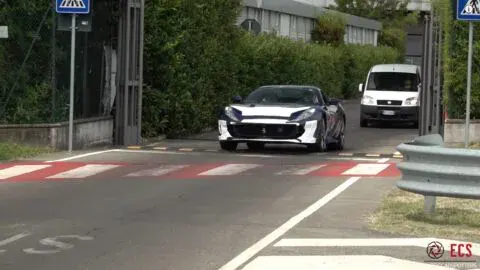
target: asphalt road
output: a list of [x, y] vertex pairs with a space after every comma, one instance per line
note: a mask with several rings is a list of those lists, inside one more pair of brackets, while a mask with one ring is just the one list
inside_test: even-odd
[[[355, 269], [369, 266], [369, 269], [393, 269], [380, 264], [387, 260], [393, 266], [393, 258], [422, 262], [428, 258], [425, 253], [426, 243], [402, 247], [372, 246], [372, 240], [354, 241], [348, 238], [389, 238], [398, 236], [375, 233], [365, 228], [365, 217], [374, 210], [382, 196], [392, 188], [399, 174], [395, 167], [395, 159], [342, 157], [312, 154], [286, 155], [273, 152], [252, 154], [238, 153], [211, 153], [138, 150], [113, 150], [72, 157], [61, 154], [55, 155], [56, 162], [52, 156], [42, 157], [26, 163], [0, 164], [0, 214], [0, 269], [63, 269], [168, 270], [299, 269]], [[415, 129], [359, 128], [354, 106], [348, 107], [349, 149], [361, 151], [394, 151], [394, 146], [416, 136]], [[335, 247], [325, 247], [325, 239], [316, 244], [315, 239], [342, 238], [335, 241]], [[339, 261], [349, 263], [351, 268], [326, 267]], [[184, 140], [187, 148], [199, 140]], [[338, 255], [341, 257], [316, 257], [312, 255]], [[382, 255], [391, 257], [360, 257], [366, 255]], [[403, 264], [403, 269], [417, 269]]]

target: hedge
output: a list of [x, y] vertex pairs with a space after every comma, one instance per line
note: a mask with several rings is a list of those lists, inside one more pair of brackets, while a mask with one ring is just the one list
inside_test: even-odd
[[[439, 19], [442, 23], [443, 41], [442, 48], [444, 100], [445, 105], [450, 118], [465, 119], [467, 72], [468, 40], [468, 22], [462, 22], [454, 19], [454, 10], [453, 1], [449, 0], [433, 0], [433, 7], [438, 13]], [[471, 101], [471, 119], [476, 119], [480, 118], [480, 55], [479, 57], [480, 40], [474, 38], [473, 47], [474, 48], [472, 70]], [[480, 27], [474, 23], [474, 33], [480, 33]]]
[[145, 87], [143, 105], [143, 137], [149, 137], [164, 134], [171, 138], [194, 133], [215, 125], [218, 110], [230, 102], [231, 97], [235, 95], [245, 96], [254, 89], [264, 84], [305, 84], [316, 85], [323, 89], [329, 97], [350, 98], [358, 96], [357, 84], [363, 82], [371, 65], [381, 63], [401, 61], [400, 55], [393, 48], [351, 45], [333, 46], [307, 43], [267, 34], [255, 36], [240, 30], [234, 23], [237, 19], [241, 1], [223, 0], [207, 0], [193, 6], [189, 0], [148, 1], [146, 11], [145, 62]]

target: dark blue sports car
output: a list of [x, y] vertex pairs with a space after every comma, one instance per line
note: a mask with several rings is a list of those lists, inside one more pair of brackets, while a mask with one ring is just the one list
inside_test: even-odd
[[306, 145], [310, 151], [325, 151], [329, 149], [342, 150], [345, 142], [344, 133], [345, 135], [346, 116], [341, 101], [337, 99], [329, 99], [318, 87], [298, 85], [269, 85], [260, 87], [252, 92], [243, 100], [239, 97], [234, 97], [234, 103], [224, 108], [218, 121], [219, 141], [222, 149], [230, 151], [236, 150], [238, 143], [245, 142], [250, 149], [262, 149], [266, 143], [285, 143]]

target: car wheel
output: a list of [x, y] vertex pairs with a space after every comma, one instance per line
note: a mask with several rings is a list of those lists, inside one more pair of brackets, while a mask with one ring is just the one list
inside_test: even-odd
[[360, 120], [360, 127], [367, 127], [368, 125], [368, 121], [362, 118]]
[[413, 128], [418, 129], [419, 127], [419, 122], [418, 121], [414, 121], [413, 126]]
[[311, 152], [323, 152], [327, 150], [326, 137], [326, 133], [325, 122], [321, 120], [321, 124], [319, 138], [317, 139], [317, 143], [307, 145], [307, 149]]
[[252, 150], [262, 150], [264, 147], [264, 143], [260, 142], [248, 142], [246, 143], [248, 148]]
[[228, 151], [235, 151], [237, 147], [238, 143], [236, 142], [230, 142], [220, 141], [220, 145], [221, 149]]

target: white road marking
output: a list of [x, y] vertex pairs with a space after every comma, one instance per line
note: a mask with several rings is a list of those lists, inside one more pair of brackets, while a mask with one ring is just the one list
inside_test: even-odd
[[69, 178], [83, 178], [91, 176], [119, 167], [119, 165], [103, 164], [87, 164], [87, 165], [64, 172], [51, 176], [47, 177], [47, 178], [51, 179], [55, 179], [62, 178], [60, 179]]
[[380, 159], [376, 162], [379, 163], [384, 163], [389, 161], [391, 159], [389, 158], [384, 158]]
[[[180, 155], [184, 155], [188, 153], [187, 152], [169, 151], [148, 150], [131, 150], [117, 149], [119, 150], [115, 152], [133, 153], [137, 153], [154, 154], [169, 154]], [[202, 153], [190, 153], [190, 152], [187, 154], [191, 155], [198, 155]]]
[[426, 248], [431, 241], [438, 241], [443, 245], [445, 250], [450, 251], [451, 244], [455, 244], [468, 243], [472, 244], [471, 250], [473, 255], [480, 256], [480, 243], [474, 243], [467, 241], [459, 241], [447, 239], [429, 238], [378, 238], [374, 239], [370, 238], [351, 238], [347, 239], [329, 238], [320, 239], [298, 238], [284, 238], [273, 245], [276, 247], [378, 247], [401, 246], [405, 246]]
[[304, 168], [298, 168], [298, 166], [295, 166], [292, 168], [287, 169], [276, 173], [276, 175], [305, 175], [312, 172], [317, 170], [326, 166], [325, 164], [321, 164], [323, 165], [306, 166], [308, 167], [301, 166]]
[[52, 166], [50, 165], [16, 165], [11, 167], [0, 170], [0, 180], [7, 179], [9, 178], [18, 176], [36, 171]]
[[380, 154], [367, 154], [364, 156], [369, 157], [380, 157]]
[[127, 177], [132, 177], [153, 176], [159, 176], [188, 167], [190, 165], [163, 165], [156, 168], [138, 171], [139, 172], [134, 172], [127, 175]]
[[342, 255], [338, 256], [262, 256], [258, 257], [241, 270], [316, 270], [320, 269], [325, 270], [341, 270], [376, 269], [402, 270], [406, 269], [413, 270], [440, 270], [455, 269], [442, 266], [425, 263], [399, 259], [387, 256], [377, 255]]
[[232, 175], [237, 174], [260, 166], [262, 165], [256, 164], [227, 164], [201, 173], [198, 175]]
[[[351, 177], [314, 203], [295, 216], [291, 218], [279, 227], [269, 234], [245, 250], [222, 267], [218, 270], [235, 270], [253, 257], [266, 247], [275, 241], [303, 220], [317, 211], [322, 207], [360, 179], [360, 177]], [[296, 267], [289, 269], [297, 269]], [[277, 270], [279, 268], [273, 268]]]
[[261, 158], [259, 157], [268, 158], [276, 158], [280, 156], [263, 155], [255, 154], [241, 154], [237, 156], [246, 157], [257, 157]]
[[[367, 238], [364, 239], [358, 238], [349, 239], [335, 238], [315, 239], [303, 238], [298, 239], [294, 238], [291, 239], [285, 238], [277, 242], [274, 246], [277, 247], [366, 247], [389, 246], [417, 246], [421, 239], [415, 238], [381, 238], [377, 239]], [[428, 241], [425, 245], [425, 248], [428, 244]]]
[[[18, 234], [8, 238], [0, 241], [0, 246], [4, 246], [8, 244], [12, 243], [18, 240], [28, 236], [32, 234], [28, 232], [26, 232], [24, 233]], [[2, 253], [6, 251], [7, 250], [0, 250], [0, 253]]]
[[107, 153], [114, 152], [121, 152], [121, 149], [111, 149], [109, 150], [99, 151], [82, 154], [76, 155], [70, 157], [54, 160], [49, 161], [45, 161], [45, 163], [49, 163], [66, 161], [83, 158], [85, 157]]
[[29, 248], [23, 249], [24, 252], [28, 254], [52, 254], [56, 253], [73, 248], [74, 246], [73, 244], [61, 242], [62, 241], [58, 241], [58, 239], [67, 239], [71, 238], [79, 240], [90, 241], [88, 240], [92, 240], [95, 238], [89, 236], [69, 235], [61, 235], [63, 236], [59, 236], [44, 238], [39, 241], [42, 245], [55, 247], [58, 249], [50, 250], [38, 250], [33, 248]]
[[357, 164], [352, 168], [342, 173], [342, 175], [376, 175], [378, 174], [390, 166], [392, 164]]

